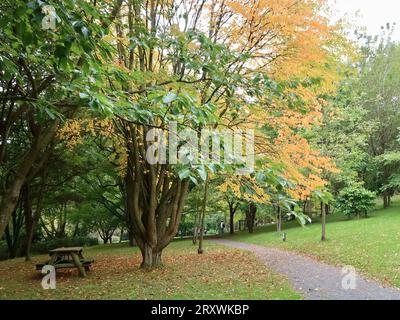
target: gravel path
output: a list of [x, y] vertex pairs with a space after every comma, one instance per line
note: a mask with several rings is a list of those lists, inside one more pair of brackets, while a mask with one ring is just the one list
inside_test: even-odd
[[307, 300], [400, 300], [400, 290], [393, 288], [385, 288], [375, 281], [367, 279], [356, 274], [355, 280], [356, 288], [346, 290], [342, 288], [342, 281], [346, 274], [342, 274], [342, 268], [329, 265], [301, 255], [282, 250], [222, 239], [212, 240], [219, 244], [239, 249], [250, 251], [256, 254], [270, 269], [287, 277], [293, 285], [294, 289], [302, 294]]

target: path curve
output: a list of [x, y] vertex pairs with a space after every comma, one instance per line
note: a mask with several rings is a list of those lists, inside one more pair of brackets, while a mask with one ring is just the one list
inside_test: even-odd
[[342, 288], [342, 268], [332, 266], [298, 254], [278, 249], [266, 247], [223, 239], [215, 239], [214, 242], [218, 244], [249, 251], [255, 253], [257, 257], [261, 259], [265, 265], [275, 272], [286, 276], [292, 284], [295, 290], [301, 293], [305, 299], [312, 300], [400, 300], [400, 290], [394, 288], [384, 287], [374, 280], [370, 280], [357, 274], [356, 277], [356, 289], [352, 290], [346, 290]]

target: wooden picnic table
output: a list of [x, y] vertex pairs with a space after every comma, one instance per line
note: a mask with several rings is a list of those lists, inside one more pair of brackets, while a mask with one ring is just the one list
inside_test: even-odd
[[64, 268], [77, 268], [81, 277], [86, 277], [86, 271], [89, 271], [92, 263], [94, 262], [93, 259], [85, 259], [83, 255], [83, 247], [63, 247], [50, 250], [49, 254], [50, 256], [50, 260], [46, 262], [41, 264], [37, 264], [36, 267], [40, 271], [44, 265], [51, 265], [55, 267], [55, 269]]

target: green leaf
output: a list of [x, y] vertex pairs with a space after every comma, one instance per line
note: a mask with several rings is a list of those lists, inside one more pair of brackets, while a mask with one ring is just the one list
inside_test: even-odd
[[199, 173], [200, 178], [204, 181], [206, 181], [207, 177], [207, 173], [206, 168], [202, 165], [203, 166], [199, 166], [197, 169], [198, 174]]
[[191, 170], [190, 172], [189, 168], [184, 168], [178, 172], [179, 177], [181, 180], [188, 179], [186, 178], [190, 177]]
[[175, 93], [171, 92], [168, 93], [168, 94], [164, 96], [162, 101], [163, 101], [164, 104], [168, 104], [176, 100], [177, 99], [177, 95]]

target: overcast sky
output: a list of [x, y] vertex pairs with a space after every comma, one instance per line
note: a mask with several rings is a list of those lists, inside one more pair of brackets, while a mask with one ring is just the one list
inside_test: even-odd
[[381, 29], [380, 29], [382, 25], [386, 25], [387, 21], [391, 23], [396, 22], [397, 26], [393, 38], [400, 42], [400, 0], [328, 0], [331, 2], [331, 6], [335, 11], [335, 16], [339, 18], [347, 14], [354, 18], [357, 11], [359, 12], [359, 17], [354, 19], [358, 25], [366, 27], [369, 34], [374, 35], [379, 34]]

